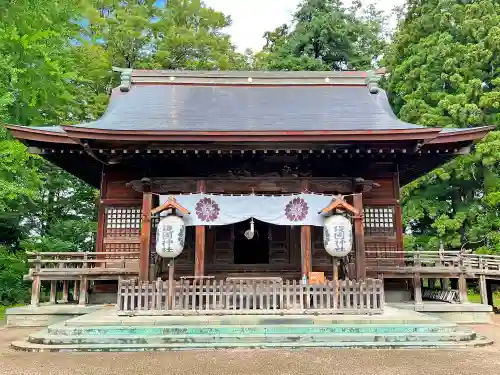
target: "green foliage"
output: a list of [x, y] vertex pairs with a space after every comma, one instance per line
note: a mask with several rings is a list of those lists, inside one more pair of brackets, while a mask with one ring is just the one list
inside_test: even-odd
[[10, 252], [4, 247], [0, 246], [0, 305], [11, 305], [27, 301], [29, 294], [28, 284], [23, 282], [23, 277], [27, 272], [28, 266], [25, 258], [22, 253], [16, 254]]
[[93, 40], [101, 40], [103, 48], [107, 51], [114, 65], [122, 67], [152, 69], [229, 70], [248, 69], [247, 57], [236, 52], [228, 35], [223, 33], [223, 29], [231, 25], [231, 19], [222, 13], [214, 10], [198, 0], [170, 0], [161, 6], [154, 0], [124, 2], [116, 0], [90, 0], [85, 16], [90, 22], [87, 32]]
[[374, 6], [363, 8], [360, 2], [354, 2], [353, 6], [347, 8], [338, 0], [303, 0], [294, 16], [292, 29], [284, 24], [273, 31], [265, 33], [266, 44], [262, 52], [256, 55], [254, 64], [256, 69], [271, 70], [343, 70], [370, 69], [383, 50], [385, 43], [383, 38], [385, 19], [382, 13], [376, 10]]
[[[500, 129], [500, 4], [493, 0], [481, 0], [470, 2], [451, 0], [407, 1], [407, 13], [399, 25], [384, 61], [391, 73], [385, 84], [396, 112], [402, 120], [434, 127], [459, 127], [464, 128], [482, 125], [493, 125]], [[500, 132], [494, 132], [476, 146], [472, 154], [460, 157], [405, 187], [403, 193], [403, 204], [406, 228], [412, 233], [407, 237], [406, 247], [436, 249], [442, 240], [447, 248], [473, 247], [482, 252], [500, 252]]]
[[137, 0], [124, 2], [117, 0], [20, 0], [13, 2], [0, 1], [0, 290], [0, 305], [25, 301], [26, 287], [22, 282], [22, 276], [26, 271], [23, 255], [25, 251], [93, 251], [95, 243], [98, 191], [37, 156], [29, 155], [24, 145], [12, 139], [2, 124], [6, 123], [31, 126], [69, 124], [95, 120], [105, 111], [111, 90], [118, 82], [118, 77], [112, 73], [111, 66], [142, 68], [197, 69], [248, 69], [248, 56], [237, 53], [222, 29], [230, 25], [230, 18], [206, 6], [198, 0], [168, 1], [166, 5], [156, 6], [154, 0]]

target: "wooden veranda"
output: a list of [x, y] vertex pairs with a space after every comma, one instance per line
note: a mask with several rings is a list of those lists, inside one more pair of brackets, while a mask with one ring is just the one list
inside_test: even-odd
[[[61, 303], [67, 303], [71, 285], [73, 300], [85, 305], [88, 299], [87, 290], [90, 282], [96, 280], [121, 280], [118, 295], [118, 308], [129, 313], [132, 305], [134, 312], [139, 306], [138, 296], [142, 295], [141, 309], [150, 305], [159, 310], [168, 310], [168, 286], [165, 281], [138, 282], [138, 252], [112, 253], [52, 253], [29, 253], [30, 272], [24, 279], [33, 281], [31, 302], [35, 307], [40, 301], [40, 288], [42, 283], [46, 283], [50, 288], [49, 303], [56, 303], [56, 294], [62, 290]], [[297, 281], [270, 277], [258, 279], [250, 275], [238, 278], [186, 277], [176, 278], [173, 296], [175, 300], [176, 311], [192, 310], [194, 305], [188, 301], [203, 299], [209, 295], [234, 295], [226, 301], [219, 297], [209, 297], [211, 302], [203, 308], [210, 311], [219, 309], [224, 306], [223, 310], [240, 310], [246, 306], [267, 306], [253, 303], [253, 299], [272, 298], [267, 290], [273, 290], [272, 284], [277, 287], [279, 300], [283, 299], [290, 302], [279, 306], [296, 306], [301, 301], [305, 301], [300, 310], [334, 308], [334, 301], [338, 302], [337, 307], [351, 309], [358, 305], [340, 301], [353, 300], [341, 295], [353, 295], [362, 290], [373, 290], [354, 281], [340, 281], [335, 287], [331, 282], [318, 286], [304, 286]], [[444, 291], [451, 290], [449, 280], [454, 279], [458, 280], [457, 294], [460, 302], [467, 302], [467, 280], [475, 282], [479, 285], [482, 303], [492, 304], [491, 285], [500, 282], [500, 256], [456, 251], [439, 251], [391, 252], [379, 253], [367, 251], [367, 275], [381, 279], [397, 279], [411, 281], [415, 303], [423, 303], [422, 280], [442, 280], [440, 288]], [[324, 301], [328, 301], [328, 294], [332, 297], [337, 289], [339, 298], [332, 298], [322, 306], [320, 301], [315, 304], [311, 298], [298, 298], [297, 295], [323, 295]], [[128, 301], [126, 306], [124, 296], [128, 296]], [[246, 297], [239, 299], [240, 292]], [[378, 298], [384, 298], [381, 293]], [[369, 309], [368, 303], [364, 308]]]

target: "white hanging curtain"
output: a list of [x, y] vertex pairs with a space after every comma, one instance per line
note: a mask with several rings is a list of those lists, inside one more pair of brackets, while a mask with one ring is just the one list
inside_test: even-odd
[[330, 196], [310, 194], [302, 194], [283, 196], [262, 196], [252, 195], [240, 196], [202, 194], [176, 195], [160, 195], [160, 204], [165, 203], [169, 197], [174, 197], [180, 205], [190, 211], [190, 215], [183, 216], [186, 226], [197, 226], [201, 225], [214, 226], [234, 224], [252, 218], [268, 223], [278, 225], [300, 225], [323, 226], [324, 218], [318, 213], [329, 204], [334, 197]]

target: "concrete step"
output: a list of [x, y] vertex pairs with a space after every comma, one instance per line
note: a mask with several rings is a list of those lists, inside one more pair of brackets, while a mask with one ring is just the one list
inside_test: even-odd
[[441, 341], [417, 342], [309, 342], [261, 343], [187, 343], [179, 344], [175, 343], [153, 344], [97, 344], [51, 345], [36, 344], [26, 341], [17, 341], [12, 343], [11, 347], [16, 350], [35, 352], [57, 352], [61, 351], [82, 352], [132, 352], [186, 350], [201, 349], [207, 350], [214, 349], [253, 349], [257, 348], [266, 349], [270, 349], [283, 348], [288, 349], [311, 348], [345, 348], [380, 349], [423, 349], [427, 348], [444, 349], [469, 348], [489, 345], [493, 341], [483, 338], [477, 338], [471, 341], [445, 342]]
[[68, 327], [84, 327], [135, 326], [215, 326], [253, 326], [258, 325], [262, 326], [311, 325], [317, 325], [328, 326], [332, 325], [347, 326], [366, 324], [381, 325], [409, 325], [436, 324], [443, 323], [440, 319], [413, 312], [394, 313], [389, 316], [375, 315], [371, 316], [367, 315], [354, 316], [350, 315], [317, 315], [283, 316], [277, 315], [273, 316], [253, 315], [234, 315], [218, 316], [204, 315], [170, 316], [118, 316], [115, 312], [104, 309], [100, 312], [66, 321], [64, 325]]
[[97, 335], [83, 336], [65, 336], [49, 335], [47, 331], [43, 331], [30, 335], [28, 341], [35, 344], [52, 345], [96, 345], [103, 344], [107, 345], [120, 344], [161, 344], [174, 343], [183, 345], [187, 343], [199, 343], [203, 344], [214, 343], [222, 343], [226, 344], [241, 343], [255, 344], [264, 343], [334, 343], [375, 342], [373, 343], [386, 342], [398, 343], [403, 342], [441, 342], [446, 341], [451, 342], [470, 341], [476, 339], [476, 334], [468, 329], [451, 333], [395, 333], [379, 335], [375, 334], [360, 334], [356, 333], [331, 335], [304, 335], [274, 334], [270, 335], [262, 334], [230, 335], [173, 335], [151, 336], [131, 335], [123, 336], [101, 336]]
[[260, 334], [315, 335], [355, 333], [358, 334], [375, 334], [379, 335], [391, 333], [429, 333], [433, 332], [446, 333], [455, 332], [459, 326], [453, 323], [442, 323], [440, 324], [421, 324], [417, 325], [395, 324], [369, 324], [347, 325], [342, 324], [325, 326], [316, 324], [304, 325], [280, 325], [262, 326], [258, 325], [244, 326], [184, 326], [107, 326], [69, 327], [65, 325], [59, 324], [48, 327], [48, 333], [51, 335], [65, 336], [112, 335], [137, 335], [152, 336], [175, 335], [237, 335]]

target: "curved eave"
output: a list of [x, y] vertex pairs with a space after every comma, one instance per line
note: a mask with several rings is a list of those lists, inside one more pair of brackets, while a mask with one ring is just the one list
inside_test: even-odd
[[71, 138], [100, 140], [125, 141], [163, 141], [178, 142], [182, 141], [221, 142], [268, 142], [297, 141], [323, 142], [334, 141], [380, 141], [403, 140], [431, 140], [438, 135], [441, 129], [428, 129], [430, 128], [395, 130], [378, 130], [308, 131], [228, 131], [224, 132], [218, 131], [133, 131], [93, 129], [72, 127], [63, 127], [63, 129]]
[[33, 141], [49, 143], [58, 144], [78, 144], [75, 140], [71, 139], [66, 132], [58, 132], [38, 129], [35, 127], [28, 127], [13, 125], [6, 125], [6, 127], [16, 139], [28, 141]]
[[437, 145], [440, 144], [446, 144], [464, 142], [471, 142], [479, 140], [483, 138], [491, 131], [495, 130], [496, 126], [485, 126], [483, 127], [473, 128], [465, 130], [452, 131], [446, 132], [442, 132], [438, 135], [439, 136], [426, 143], [429, 144]]
[[477, 141], [496, 128], [492, 126], [444, 132], [439, 128], [425, 128], [390, 130], [296, 131], [228, 131], [224, 132], [216, 131], [166, 131], [114, 130], [92, 129], [81, 127], [65, 126], [61, 127], [61, 131], [54, 131], [14, 125], [5, 126], [15, 138], [25, 141], [32, 141], [56, 144], [65, 144], [78, 145], [80, 139], [114, 141], [133, 141], [142, 142], [153, 141], [176, 142], [275, 142], [292, 141], [327, 142], [338, 141], [342, 142], [371, 141], [388, 141], [421, 140], [427, 145], [448, 144]]

